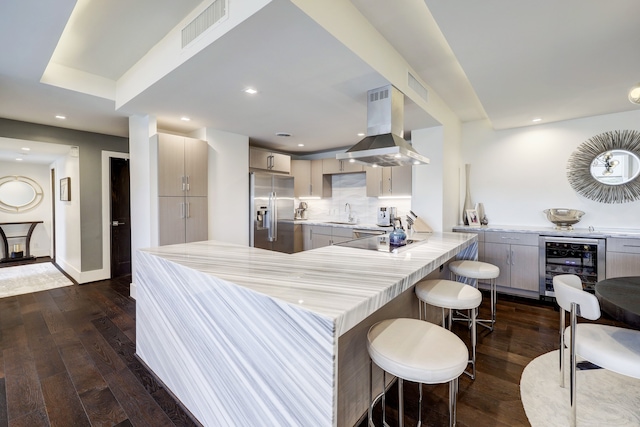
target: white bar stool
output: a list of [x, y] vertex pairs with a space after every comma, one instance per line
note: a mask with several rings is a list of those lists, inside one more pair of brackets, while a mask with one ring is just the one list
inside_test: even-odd
[[[476, 310], [480, 305], [482, 301], [482, 295], [479, 290], [469, 285], [459, 282], [449, 280], [438, 279], [434, 280], [424, 280], [417, 283], [415, 287], [415, 292], [417, 297], [420, 301], [420, 319], [426, 318], [426, 304], [442, 308], [442, 326], [450, 330], [453, 321], [451, 310], [470, 310], [471, 316], [471, 336], [472, 358], [467, 362], [472, 364], [472, 372], [464, 372], [474, 380], [476, 375], [476, 346], [477, 342], [476, 321]], [[450, 321], [445, 321], [448, 316]], [[445, 308], [447, 312], [445, 316]]]
[[372, 380], [373, 362], [383, 370], [383, 390], [382, 394], [383, 416], [383, 424], [387, 425], [384, 413], [386, 379], [384, 373], [388, 372], [398, 378], [399, 411], [399, 427], [404, 426], [403, 380], [420, 383], [419, 402], [420, 407], [418, 427], [422, 424], [422, 384], [432, 384], [449, 383], [449, 412], [450, 426], [455, 426], [458, 382], [458, 378], [464, 371], [468, 362], [468, 351], [464, 343], [453, 333], [437, 325], [417, 319], [401, 318], [386, 320], [376, 323], [369, 330], [367, 336], [367, 347], [370, 358], [370, 401], [368, 413], [368, 425], [373, 427], [372, 413], [373, 401], [372, 390]]
[[448, 264], [449, 269], [453, 275], [453, 279], [460, 277], [464, 277], [472, 279], [476, 279], [476, 288], [478, 287], [477, 280], [482, 279], [488, 279], [490, 285], [491, 307], [491, 319], [477, 319], [477, 323], [488, 328], [492, 331], [496, 320], [496, 304], [497, 300], [496, 281], [495, 279], [500, 275], [500, 271], [499, 267], [489, 263], [471, 260], [457, 260]]

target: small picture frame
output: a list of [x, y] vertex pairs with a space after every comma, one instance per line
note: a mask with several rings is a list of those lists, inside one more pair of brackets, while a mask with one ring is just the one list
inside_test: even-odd
[[478, 213], [476, 209], [467, 209], [466, 212], [467, 217], [468, 221], [468, 225], [471, 227], [481, 227], [480, 220]]
[[71, 196], [70, 177], [67, 177], [60, 179], [60, 200], [63, 201], [69, 201], [71, 200]]

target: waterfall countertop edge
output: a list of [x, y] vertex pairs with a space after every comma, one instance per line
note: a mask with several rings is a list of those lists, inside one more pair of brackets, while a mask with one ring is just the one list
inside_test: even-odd
[[335, 326], [336, 336], [340, 336], [364, 319], [477, 241], [477, 234], [445, 232], [441, 233], [420, 233], [421, 243], [413, 245], [398, 253], [379, 252], [347, 247], [331, 246], [290, 254], [276, 252], [213, 240], [143, 249], [142, 253], [151, 255], [287, 303], [331, 320]]

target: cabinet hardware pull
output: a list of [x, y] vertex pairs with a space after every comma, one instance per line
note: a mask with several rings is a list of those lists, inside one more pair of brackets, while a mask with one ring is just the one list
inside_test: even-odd
[[190, 191], [190, 177], [188, 174], [186, 177], [186, 191]]
[[186, 203], [186, 218], [190, 218], [190, 203]]
[[186, 176], [182, 176], [181, 178], [182, 186], [182, 191], [185, 191], [186, 190], [185, 177]]

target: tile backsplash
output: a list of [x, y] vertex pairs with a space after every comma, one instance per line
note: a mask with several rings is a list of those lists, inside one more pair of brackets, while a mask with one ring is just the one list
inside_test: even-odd
[[[398, 216], [405, 218], [411, 208], [411, 198], [380, 199], [366, 196], [366, 173], [336, 174], [332, 175], [332, 197], [316, 200], [304, 200], [308, 206], [307, 215], [308, 219], [320, 221], [346, 221], [348, 214], [347, 202], [351, 207], [352, 216], [356, 218], [357, 222], [363, 224], [375, 224], [377, 220], [377, 212], [379, 207], [387, 207], [392, 206], [396, 207]], [[296, 199], [296, 207], [301, 200]]]

